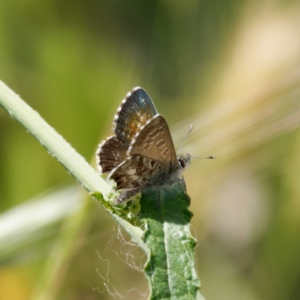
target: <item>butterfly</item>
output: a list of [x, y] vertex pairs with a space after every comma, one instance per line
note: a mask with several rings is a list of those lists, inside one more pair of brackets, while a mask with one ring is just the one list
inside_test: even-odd
[[165, 184], [171, 183], [178, 180], [183, 180], [182, 173], [191, 160], [191, 156], [189, 154], [177, 156], [174, 145], [168, 125], [164, 117], [158, 113], [153, 102], [145, 90], [140, 87], [134, 87], [126, 96], [122, 101], [115, 115], [113, 125], [114, 135], [109, 137], [99, 145], [96, 155], [96, 160], [100, 173], [109, 173], [108, 178], [116, 181], [116, 190], [121, 190], [120, 194], [116, 200], [114, 200], [114, 204], [120, 204], [129, 201], [132, 197], [146, 189], [153, 186], [161, 187]]

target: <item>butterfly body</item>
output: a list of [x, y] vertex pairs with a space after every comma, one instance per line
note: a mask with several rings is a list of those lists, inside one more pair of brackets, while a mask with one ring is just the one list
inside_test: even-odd
[[158, 114], [153, 102], [146, 92], [141, 87], [137, 87], [128, 93], [118, 109], [114, 119], [114, 131], [115, 135], [110, 137], [105, 141], [100, 144], [96, 155], [97, 163], [101, 173], [109, 173], [108, 178], [113, 179], [116, 183], [116, 190], [123, 190], [117, 200], [116, 198], [115, 204], [119, 204], [130, 200], [133, 196], [147, 188], [154, 186], [160, 187], [171, 182], [182, 179], [182, 172], [189, 163], [191, 158], [189, 154], [177, 157], [168, 125], [164, 117]]

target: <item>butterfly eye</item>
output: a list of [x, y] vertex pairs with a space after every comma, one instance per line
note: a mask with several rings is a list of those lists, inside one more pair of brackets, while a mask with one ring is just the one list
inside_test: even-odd
[[180, 158], [179, 160], [178, 158], [178, 164], [180, 168], [184, 169], [186, 166], [186, 164], [184, 160]]

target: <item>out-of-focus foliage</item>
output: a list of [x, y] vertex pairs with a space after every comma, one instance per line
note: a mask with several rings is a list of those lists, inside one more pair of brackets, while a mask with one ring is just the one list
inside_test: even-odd
[[[299, 186], [300, 154], [300, 1], [294, 1], [107, 1], [27, 1], [0, 1], [0, 78], [18, 93], [35, 109], [87, 159], [92, 161], [97, 144], [110, 133], [113, 116], [121, 100], [131, 88], [139, 84], [148, 91], [160, 113], [168, 119], [177, 147], [187, 131], [190, 123], [194, 123], [194, 129], [183, 149], [195, 155], [217, 155], [216, 161], [195, 160], [185, 174], [188, 192], [192, 200], [193, 230], [199, 242], [196, 252], [199, 275], [202, 283], [202, 293], [206, 299], [271, 300], [300, 299], [300, 190]], [[41, 223], [33, 222], [35, 228], [24, 227], [18, 243], [11, 241], [9, 251], [0, 245], [0, 299], [42, 299], [42, 294], [50, 299], [147, 299], [147, 282], [139, 271], [145, 260], [142, 253], [127, 240], [107, 214], [91, 199], [82, 199], [76, 211], [45, 226]], [[26, 209], [27, 200], [54, 187], [63, 188], [75, 182], [65, 171], [23, 128], [9, 117], [4, 110], [0, 110], [0, 209], [2, 218], [16, 224], [37, 218], [37, 214], [49, 214], [54, 211], [51, 203], [41, 211]], [[0, 237], [4, 241], [6, 227], [0, 227]]]

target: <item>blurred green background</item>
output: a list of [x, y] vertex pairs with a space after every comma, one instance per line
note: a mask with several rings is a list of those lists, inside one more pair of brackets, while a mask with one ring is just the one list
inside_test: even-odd
[[[153, 99], [158, 110], [168, 120], [177, 148], [192, 122], [194, 129], [182, 150], [193, 155], [216, 155], [218, 160], [195, 160], [185, 173], [188, 192], [192, 199], [191, 210], [194, 214], [191, 231], [198, 240], [196, 254], [198, 271], [202, 286], [201, 292], [207, 300], [300, 299], [300, 129], [300, 1], [195, 1], [107, 1], [39, 1], [5, 0], [0, 2], [0, 78], [13, 89], [89, 161], [94, 164], [94, 154], [98, 143], [109, 135], [114, 113], [126, 93], [137, 85], [144, 87]], [[0, 109], [0, 284], [0, 299], [147, 299], [148, 285], [141, 271], [146, 258], [105, 212], [29, 134], [2, 109]]]

